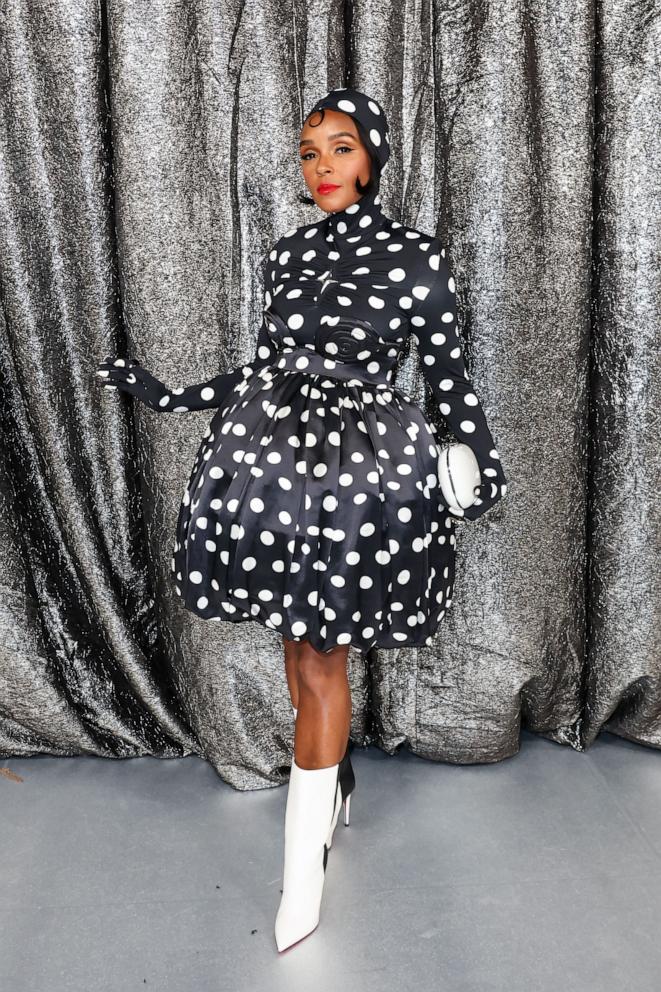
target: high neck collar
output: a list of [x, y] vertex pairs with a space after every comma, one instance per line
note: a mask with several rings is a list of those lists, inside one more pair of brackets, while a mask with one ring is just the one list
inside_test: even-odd
[[385, 219], [382, 209], [379, 189], [362, 195], [359, 200], [344, 209], [332, 212], [327, 216], [327, 239], [334, 242], [340, 247], [351, 247], [367, 240], [378, 230], [383, 226]]

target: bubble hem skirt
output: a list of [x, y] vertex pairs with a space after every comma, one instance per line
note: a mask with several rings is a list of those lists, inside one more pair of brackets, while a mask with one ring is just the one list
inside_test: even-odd
[[206, 429], [181, 502], [170, 572], [185, 607], [206, 620], [255, 621], [293, 641], [308, 640], [319, 653], [350, 643], [364, 655], [369, 649], [428, 646], [453, 598], [456, 523], [443, 501], [438, 475], [436, 432], [417, 405], [393, 385], [299, 370], [289, 362], [289, 367], [269, 366], [253, 372], [235, 386]]

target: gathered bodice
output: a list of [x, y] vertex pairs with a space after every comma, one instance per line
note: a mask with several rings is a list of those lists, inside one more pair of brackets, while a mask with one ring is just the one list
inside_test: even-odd
[[429, 274], [428, 256], [434, 239], [388, 218], [382, 211], [379, 192], [371, 192], [345, 209], [331, 213], [318, 222], [287, 231], [271, 250], [267, 260], [264, 315], [270, 339], [279, 354], [314, 352], [326, 361], [319, 368], [332, 372], [338, 364], [347, 364], [365, 372], [365, 379], [389, 382], [410, 331], [410, 318], [417, 302], [415, 290], [424, 273]]
[[455, 281], [440, 240], [384, 216], [378, 193], [366, 194], [344, 210], [331, 213], [319, 222], [286, 231], [269, 253], [264, 272], [264, 313], [254, 367], [256, 363], [363, 383], [370, 383], [377, 389], [390, 390], [409, 335], [415, 343], [425, 375], [442, 414], [458, 441], [468, 444], [476, 456], [481, 474], [478, 499], [463, 515], [474, 520], [506, 494], [507, 480], [483, 409], [467, 371], [457, 318]]

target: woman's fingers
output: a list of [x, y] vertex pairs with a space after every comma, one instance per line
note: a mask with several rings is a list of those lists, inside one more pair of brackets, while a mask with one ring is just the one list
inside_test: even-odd
[[118, 365], [114, 362], [110, 363], [105, 362], [100, 364], [96, 371], [96, 375], [104, 389], [111, 391], [121, 390], [144, 399], [145, 385], [141, 383], [133, 370], [134, 366]]
[[107, 368], [111, 367], [128, 369], [137, 366], [138, 362], [134, 359], [130, 357], [124, 358], [119, 358], [111, 356], [105, 356], [101, 363], [100, 362], [98, 368]]
[[96, 371], [96, 376], [105, 381], [101, 384], [106, 385], [112, 383], [134, 383], [141, 380], [141, 371], [136, 361], [131, 359], [107, 359], [99, 364]]
[[125, 359], [109, 357], [99, 364], [95, 373], [102, 386], [110, 391], [114, 391], [118, 388], [122, 391], [136, 397], [149, 406], [155, 409], [160, 409], [164, 404], [160, 401], [168, 392], [164, 385], [133, 359], [129, 358]]
[[115, 385], [129, 381], [129, 375], [134, 383], [136, 381], [134, 374], [122, 369], [117, 369], [112, 367], [108, 368], [100, 367], [96, 373], [97, 377], [102, 380], [101, 384], [105, 386], [111, 384]]
[[139, 382], [127, 380], [113, 379], [110, 383], [103, 383], [103, 388], [110, 390], [119, 389], [123, 392], [134, 396], [145, 402], [149, 399], [144, 388]]
[[120, 368], [115, 367], [112, 363], [101, 363], [97, 368], [96, 374], [101, 377], [106, 378], [112, 374], [116, 374], [120, 375], [124, 374], [128, 374], [128, 369]]
[[129, 361], [121, 358], [115, 359], [110, 356], [108, 356], [97, 366], [96, 375], [106, 379], [110, 372], [116, 370], [124, 370], [129, 368]]

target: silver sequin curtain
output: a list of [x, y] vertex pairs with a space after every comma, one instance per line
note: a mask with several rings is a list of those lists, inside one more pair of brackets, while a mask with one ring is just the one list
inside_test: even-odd
[[[202, 755], [239, 790], [275, 786], [287, 779], [293, 733], [280, 637], [255, 623], [213, 625], [186, 612], [176, 598], [168, 572], [178, 505], [210, 412], [166, 416], [98, 389], [93, 369], [108, 354], [131, 354], [170, 386], [197, 382], [249, 360], [261, 311], [260, 260], [281, 233], [320, 215], [297, 200], [304, 188], [295, 147], [305, 111], [328, 88], [348, 84], [374, 94], [390, 115], [393, 153], [381, 183], [385, 213], [442, 238], [455, 273], [468, 365], [509, 475], [507, 500], [481, 520], [459, 526], [455, 598], [432, 647], [350, 656], [354, 741], [458, 763], [498, 761], [518, 751], [520, 726], [581, 750], [604, 728], [646, 745], [661, 746], [660, 538], [659, 159], [659, 18], [644, 4], [615, 0], [592, 4], [400, 2], [210, 2], [206, 0], [0, 0], [0, 351], [2, 447], [0, 482], [0, 750], [1, 754]], [[413, 349], [398, 379], [427, 410], [429, 396]]]

